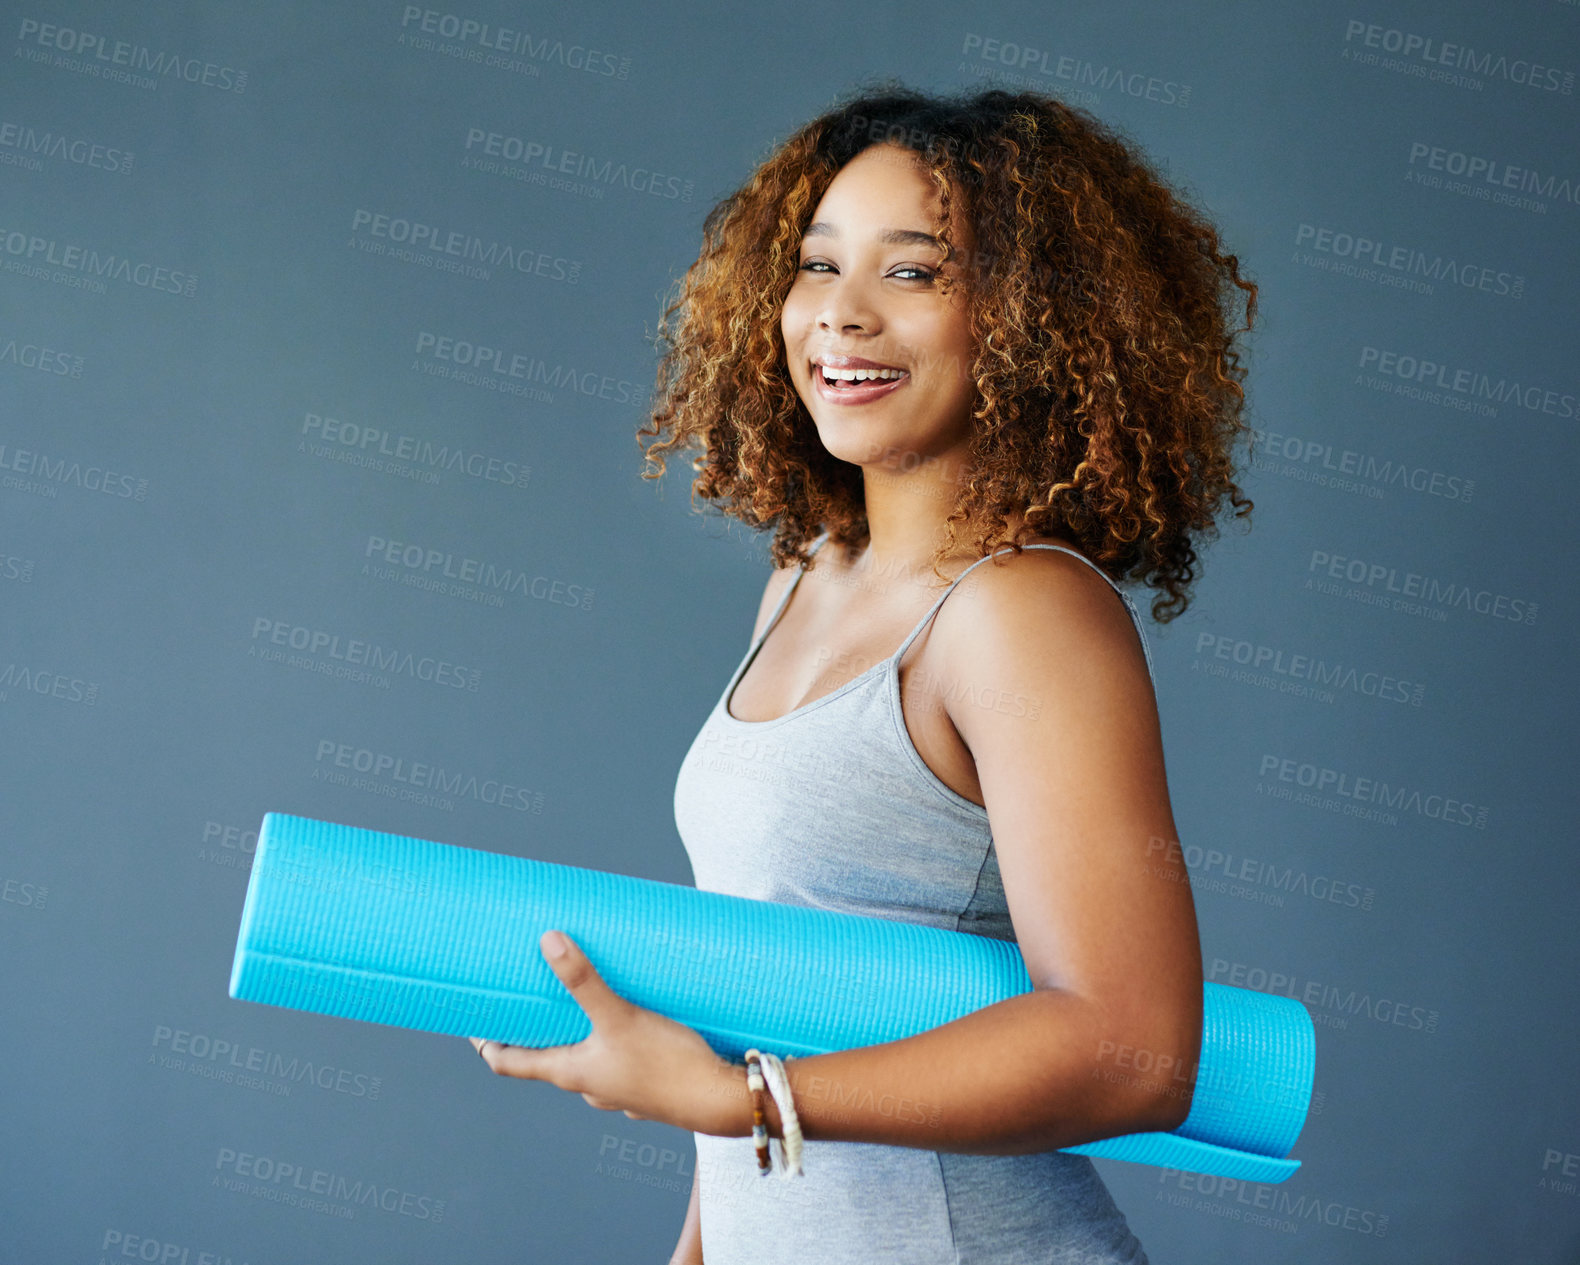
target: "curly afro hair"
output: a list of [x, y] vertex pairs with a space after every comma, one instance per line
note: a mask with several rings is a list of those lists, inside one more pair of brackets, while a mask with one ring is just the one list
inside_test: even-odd
[[962, 260], [947, 231], [957, 203], [976, 234], [976, 248], [957, 274], [968, 298], [975, 353], [969, 368], [976, 394], [968, 458], [933, 568], [971, 542], [980, 557], [1044, 533], [1068, 536], [1115, 581], [1138, 580], [1158, 590], [1151, 613], [1161, 623], [1184, 613], [1197, 561], [1194, 539], [1214, 535], [1225, 498], [1244, 519], [1254, 505], [1234, 483], [1234, 443], [1251, 432], [1242, 419], [1244, 370], [1235, 341], [1254, 322], [1257, 292], [1210, 224], [1110, 127], [1049, 95], [992, 90], [953, 97], [930, 96], [888, 81], [852, 95], [778, 144], [742, 187], [715, 205], [704, 220], [702, 248], [659, 320], [659, 375], [648, 422], [645, 479], [664, 474], [663, 452], [679, 445], [698, 449], [692, 493], [752, 527], [774, 527], [773, 563], [808, 562], [807, 545], [824, 530], [847, 547], [860, 548], [868, 536], [861, 467], [830, 456], [789, 377], [779, 317], [798, 268], [801, 240], [821, 197], [842, 167], [871, 145], [896, 144], [916, 154], [937, 188], [946, 259]]

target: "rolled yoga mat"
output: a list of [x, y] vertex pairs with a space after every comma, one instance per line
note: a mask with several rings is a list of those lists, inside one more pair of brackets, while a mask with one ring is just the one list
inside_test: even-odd
[[[575, 1043], [591, 1032], [590, 1022], [541, 956], [538, 938], [551, 927], [571, 934], [616, 994], [694, 1028], [721, 1056], [738, 1059], [753, 1045], [789, 1058], [897, 1041], [1033, 988], [1014, 942], [893, 920], [743, 898], [684, 886], [270, 813], [258, 836], [229, 985], [233, 998], [413, 1029], [535, 1047]], [[1257, 1182], [1283, 1182], [1300, 1164], [1287, 1157], [1306, 1119], [1314, 1073], [1315, 1033], [1305, 1008], [1296, 1000], [1208, 982], [1205, 986], [1203, 1038], [1191, 1111], [1177, 1131], [1123, 1135], [1063, 1150]], [[1140, 1053], [1118, 1050], [1100, 1074], [1190, 1085], [1186, 1069], [1171, 1077]]]

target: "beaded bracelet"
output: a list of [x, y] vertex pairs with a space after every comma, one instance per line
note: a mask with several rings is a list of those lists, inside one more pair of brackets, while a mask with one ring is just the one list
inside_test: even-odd
[[752, 1049], [745, 1054], [748, 1086], [752, 1097], [753, 1120], [752, 1135], [756, 1152], [760, 1176], [766, 1176], [771, 1168], [769, 1143], [763, 1099], [765, 1084], [761, 1071], [759, 1051]]

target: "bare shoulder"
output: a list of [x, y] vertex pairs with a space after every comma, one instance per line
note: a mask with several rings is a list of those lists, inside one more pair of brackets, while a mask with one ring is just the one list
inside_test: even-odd
[[1151, 697], [1151, 682], [1141, 641], [1124, 600], [1094, 564], [1066, 551], [1067, 541], [1037, 537], [1034, 543], [1061, 545], [1061, 549], [1027, 548], [1017, 555], [1006, 549], [976, 567], [959, 584], [957, 594], [940, 609], [938, 635], [946, 669], [965, 677], [986, 671], [999, 678], [1035, 679], [1046, 687], [1076, 682], [1101, 685], [1106, 692]]

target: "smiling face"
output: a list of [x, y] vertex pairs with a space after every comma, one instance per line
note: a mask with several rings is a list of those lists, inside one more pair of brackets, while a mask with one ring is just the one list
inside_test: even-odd
[[[932, 234], [940, 206], [933, 184], [913, 152], [889, 143], [865, 149], [838, 172], [817, 207], [800, 250], [800, 267], [782, 309], [781, 324], [790, 376], [830, 455], [868, 468], [915, 468], [915, 458], [957, 461], [969, 436], [975, 389], [969, 373], [974, 348], [958, 263], [948, 264], [955, 286], [947, 297], [937, 290], [944, 252]], [[975, 243], [958, 210], [950, 232], [957, 256], [971, 257]]]

